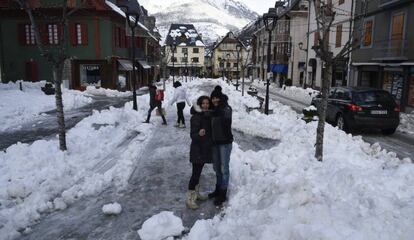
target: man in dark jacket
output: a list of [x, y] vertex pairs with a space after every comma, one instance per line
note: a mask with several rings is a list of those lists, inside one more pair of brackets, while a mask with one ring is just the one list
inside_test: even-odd
[[213, 157], [213, 165], [216, 175], [216, 188], [214, 192], [209, 194], [210, 198], [215, 198], [214, 204], [217, 206], [221, 205], [226, 199], [228, 185], [230, 176], [229, 165], [232, 148], [233, 139], [232, 128], [232, 109], [228, 103], [228, 97], [221, 92], [221, 87], [217, 86], [211, 95], [212, 104], [213, 104], [212, 118], [211, 123], [212, 123]]
[[148, 111], [147, 120], [143, 122], [145, 123], [149, 123], [152, 111], [156, 108], [158, 108], [158, 110], [163, 121], [162, 125], [167, 125], [167, 123], [162, 111], [162, 102], [161, 100], [157, 100], [156, 97], [157, 90], [156, 86], [152, 85], [149, 86], [150, 104], [150, 108]]

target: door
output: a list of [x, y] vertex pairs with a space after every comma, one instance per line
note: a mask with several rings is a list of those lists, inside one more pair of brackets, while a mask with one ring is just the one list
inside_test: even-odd
[[38, 72], [37, 63], [34, 61], [27, 61], [25, 65], [25, 70], [26, 80], [29, 81], [35, 82], [38, 81]]

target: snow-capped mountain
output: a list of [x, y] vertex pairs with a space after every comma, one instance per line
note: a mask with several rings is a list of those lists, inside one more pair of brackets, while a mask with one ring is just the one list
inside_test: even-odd
[[139, 0], [139, 3], [149, 11], [149, 14], [155, 16], [157, 21], [157, 26], [164, 39], [171, 24], [173, 23], [194, 24], [198, 32], [202, 34], [204, 42], [207, 44], [213, 43], [218, 37], [223, 36], [229, 31], [235, 31], [239, 30], [249, 23], [257, 18], [258, 14], [250, 9], [244, 4], [236, 0], [168, 0], [164, 1], [144, 0]]

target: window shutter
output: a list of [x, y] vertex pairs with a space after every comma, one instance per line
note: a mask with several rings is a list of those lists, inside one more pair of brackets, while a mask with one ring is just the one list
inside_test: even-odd
[[42, 39], [42, 43], [45, 45], [49, 45], [49, 39], [48, 28], [47, 24], [40, 24], [38, 25], [40, 33], [40, 38]]
[[88, 30], [87, 26], [88, 27], [86, 23], [82, 23], [81, 26], [81, 31], [82, 45], [88, 45]]
[[21, 46], [23, 46], [27, 45], [26, 42], [26, 38], [25, 25], [27, 24], [18, 24], [18, 39]]
[[72, 46], [76, 46], [77, 44], [77, 40], [76, 27], [76, 23], [70, 23], [69, 25], [69, 29], [70, 43]]
[[59, 44], [63, 42], [63, 37], [64, 39], [63, 33], [64, 35], [63, 28], [64, 27], [63, 24], [58, 23], [57, 25], [58, 31], [58, 40]]

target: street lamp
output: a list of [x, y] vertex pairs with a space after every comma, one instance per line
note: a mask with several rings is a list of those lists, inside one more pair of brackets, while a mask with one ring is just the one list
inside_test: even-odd
[[275, 3], [275, 8], [269, 8], [269, 11], [263, 15], [263, 20], [265, 27], [265, 28], [268, 32], [268, 39], [267, 60], [267, 76], [266, 89], [265, 110], [265, 114], [268, 115], [269, 113], [269, 89], [271, 73], [270, 63], [271, 55], [271, 50], [272, 32], [276, 26], [278, 17], [277, 14], [277, 8], [283, 6], [284, 4], [285, 3], [279, 1]]
[[237, 54], [237, 75], [236, 86], [236, 90], [238, 90], [239, 82], [240, 75], [239, 68], [239, 63], [240, 65], [239, 60], [240, 56], [239, 55], [242, 48], [241, 44], [239, 42], [236, 46]]
[[136, 90], [136, 65], [135, 56], [136, 52], [135, 39], [135, 29], [138, 25], [139, 18], [142, 10], [137, 0], [118, 0], [118, 5], [120, 8], [124, 8], [127, 10], [123, 12], [125, 12], [128, 24], [131, 30], [132, 38], [132, 62], [133, 68], [132, 72], [133, 94], [133, 109], [137, 111], [137, 102], [136, 97], [137, 99]]
[[173, 77], [173, 85], [175, 81], [175, 56], [174, 54], [176, 50], [176, 45], [175, 36], [173, 42], [170, 46], [170, 48], [172, 52], [172, 57], [173, 69], [172, 73]]
[[230, 86], [229, 75], [230, 77], [230, 72], [229, 68], [230, 62], [229, 63], [230, 58], [230, 54], [228, 52], [226, 55], [227, 59], [226, 64], [227, 64], [226, 69], [227, 67], [227, 82]]
[[224, 67], [225, 59], [223, 58], [219, 58], [219, 60], [221, 67], [222, 75], [222, 79], [224, 82]]
[[185, 63], [185, 80], [187, 83], [187, 75], [188, 73], [187, 64], [188, 58], [187, 60], [188, 56], [188, 53], [186, 52], [184, 53]]

